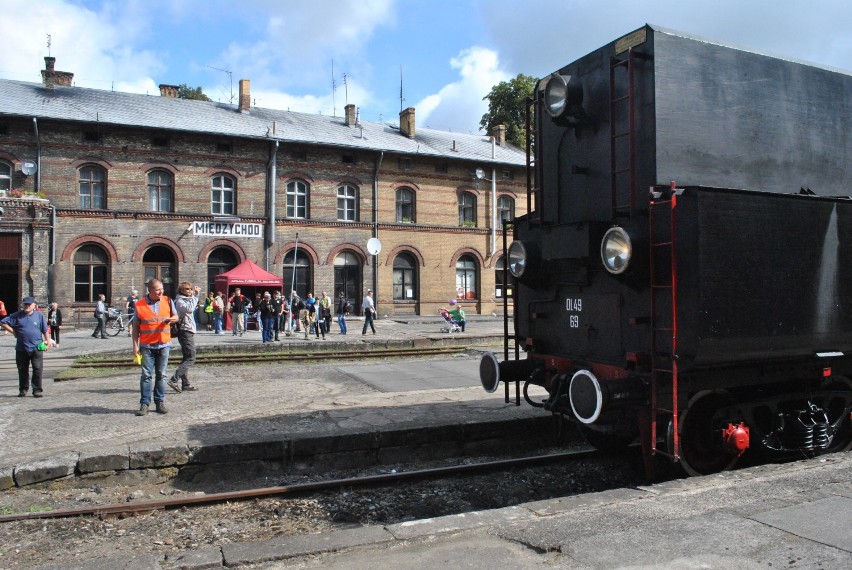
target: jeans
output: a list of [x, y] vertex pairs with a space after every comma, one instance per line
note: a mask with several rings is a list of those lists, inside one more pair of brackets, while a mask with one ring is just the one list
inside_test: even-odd
[[213, 313], [213, 321], [215, 334], [221, 334], [223, 329], [223, 317], [221, 312]]
[[153, 389], [153, 402], [164, 402], [166, 385], [166, 372], [171, 346], [164, 347], [155, 349], [144, 347], [140, 347], [140, 353], [142, 356], [142, 371], [140, 379], [140, 391], [141, 393], [140, 404], [145, 405], [150, 405], [152, 398], [152, 387]]
[[34, 394], [42, 391], [43, 357], [45, 352], [37, 350], [30, 352], [23, 350], [16, 350], [16, 364], [18, 369], [19, 383], [19, 391], [25, 392], [29, 390], [30, 384], [30, 378], [29, 369], [32, 364], [32, 386]]
[[337, 316], [337, 321], [340, 328], [340, 333], [342, 334], [346, 334], [348, 329], [347, 328], [346, 320], [345, 315], [344, 313], [339, 313]]
[[173, 375], [176, 380], [180, 378], [183, 388], [191, 384], [188, 378], [188, 369], [195, 363], [196, 353], [194, 338], [195, 334], [189, 331], [180, 330], [178, 333], [178, 341], [180, 345], [182, 354], [182, 359], [180, 364]]
[[262, 320], [262, 339], [264, 343], [273, 341], [273, 336], [277, 334], [277, 330], [275, 328], [275, 324], [276, 318], [273, 314], [273, 316], [264, 316]]

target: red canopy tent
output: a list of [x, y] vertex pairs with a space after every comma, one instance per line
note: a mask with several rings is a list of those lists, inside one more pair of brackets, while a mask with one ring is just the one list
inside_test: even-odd
[[236, 267], [227, 272], [215, 276], [215, 286], [217, 291], [221, 291], [227, 295], [231, 294], [230, 287], [250, 288], [254, 289], [259, 288], [273, 289], [283, 287], [283, 279], [261, 268], [248, 258]]
[[[226, 273], [215, 275], [215, 289], [223, 293], [226, 300], [231, 296], [235, 287], [240, 287], [241, 293], [254, 303], [254, 293], [283, 288], [283, 279], [261, 268], [252, 261], [248, 259]], [[226, 311], [225, 318], [225, 329], [230, 328], [230, 316]]]

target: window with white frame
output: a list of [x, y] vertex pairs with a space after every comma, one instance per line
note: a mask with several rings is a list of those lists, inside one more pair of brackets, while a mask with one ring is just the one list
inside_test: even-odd
[[148, 173], [147, 177], [148, 199], [148, 207], [149, 211], [171, 212], [173, 208], [173, 188], [174, 180], [173, 176], [169, 171], [163, 170], [153, 170]]
[[358, 221], [358, 191], [354, 186], [348, 185], [343, 185], [338, 188], [337, 193], [337, 219], [340, 221], [349, 221], [351, 222]]
[[286, 217], [291, 218], [297, 218], [304, 219], [308, 218], [308, 204], [309, 192], [307, 183], [301, 180], [291, 180], [286, 185]]
[[460, 257], [456, 264], [456, 279], [457, 297], [465, 299], [476, 298], [477, 282], [477, 264], [475, 259], [471, 255], [465, 254]]
[[417, 291], [417, 264], [415, 259], [410, 253], [404, 252], [396, 256], [393, 263], [393, 299], [396, 301], [411, 301], [416, 299]]
[[212, 177], [211, 200], [211, 213], [215, 215], [234, 215], [236, 211], [235, 208], [235, 180], [230, 176], [221, 174]]
[[403, 187], [396, 190], [396, 221], [400, 223], [415, 223], [415, 195], [412, 189], [405, 187]]
[[499, 197], [497, 200], [497, 228], [502, 229], [504, 221], [512, 221], [514, 218], [514, 214], [515, 202], [513, 198], [504, 195]]
[[105, 174], [103, 169], [97, 166], [91, 165], [86, 165], [79, 169], [79, 206], [83, 209], [102, 209], [106, 208], [105, 201], [106, 194], [105, 189]]
[[458, 203], [459, 226], [474, 227], [476, 226], [476, 198], [471, 192], [463, 192], [459, 194]]

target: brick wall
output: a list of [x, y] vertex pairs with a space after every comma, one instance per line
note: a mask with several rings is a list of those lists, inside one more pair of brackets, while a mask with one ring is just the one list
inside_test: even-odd
[[[480, 165], [438, 158], [412, 157], [403, 171], [396, 155], [384, 155], [378, 175], [378, 234], [383, 250], [374, 258], [366, 253], [366, 241], [373, 236], [373, 183], [378, 154], [361, 150], [280, 144], [277, 161], [276, 242], [267, 250], [263, 239], [198, 237], [187, 230], [192, 220], [210, 220], [211, 177], [218, 172], [228, 173], [237, 179], [237, 215], [245, 222], [265, 224], [269, 142], [91, 124], [82, 125], [40, 120], [41, 160], [41, 188], [59, 212], [55, 232], [57, 265], [54, 269], [54, 297], [62, 306], [88, 316], [90, 304], [73, 302], [74, 280], [73, 254], [84, 243], [97, 243], [110, 254], [110, 303], [120, 307], [131, 288], [143, 289], [144, 273], [142, 257], [149, 247], [160, 244], [173, 252], [178, 262], [175, 283], [186, 280], [207, 285], [207, 258], [212, 244], [228, 247], [241, 259], [249, 258], [277, 275], [282, 275], [282, 262], [298, 231], [300, 243], [317, 258], [313, 273], [314, 290], [334, 291], [334, 254], [347, 248], [366, 261], [362, 271], [363, 291], [373, 287], [373, 266], [378, 267], [377, 299], [381, 315], [418, 311], [432, 316], [455, 295], [455, 261], [460, 252], [468, 252], [481, 262], [478, 288], [479, 304], [467, 303], [465, 309], [470, 313], [501, 311], [502, 305], [494, 296], [495, 282], [490, 232], [491, 183], [473, 180], [470, 172]], [[418, 259], [419, 304], [395, 303], [392, 298], [392, 260], [398, 251], [411, 251]], [[79, 168], [86, 163], [98, 164], [107, 171], [107, 210], [82, 210], [79, 206]], [[146, 174], [151, 168], [166, 168], [174, 173], [174, 213], [148, 212]], [[8, 136], [0, 138], [0, 160], [18, 157], [35, 158], [35, 147], [30, 125], [22, 122], [10, 124]], [[310, 186], [310, 220], [286, 220], [286, 182], [294, 178], [304, 179]], [[359, 190], [359, 222], [337, 222], [337, 188], [346, 182]], [[414, 189], [416, 197], [416, 224], [396, 224], [395, 190], [402, 185]], [[477, 228], [459, 228], [457, 199], [462, 190], [477, 196]], [[516, 168], [515, 181], [498, 182], [498, 195], [509, 194], [516, 199], [516, 215], [522, 215], [525, 204], [522, 172]], [[46, 271], [34, 273], [34, 291], [47, 291]], [[231, 144], [230, 151], [220, 149], [219, 144]], [[17, 187], [33, 180], [20, 180]]]

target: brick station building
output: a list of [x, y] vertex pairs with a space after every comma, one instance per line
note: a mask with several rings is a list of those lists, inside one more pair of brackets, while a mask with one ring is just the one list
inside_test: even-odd
[[502, 289], [497, 268], [502, 266], [502, 222], [526, 210], [525, 154], [504, 142], [501, 129], [492, 137], [415, 128], [415, 109], [402, 111], [398, 126], [360, 121], [354, 105], [347, 105], [343, 118], [252, 107], [249, 80], [240, 81], [239, 105], [179, 99], [175, 86], [162, 85], [159, 97], [73, 87], [71, 73], [54, 71], [54, 58], [47, 58], [42, 84], [0, 79], [0, 250], [0, 296], [12, 309], [23, 295], [59, 302], [67, 318], [88, 318], [99, 293], [103, 292], [112, 306], [123, 308], [126, 295], [154, 275], [162, 280], [170, 296], [185, 279], [212, 291], [215, 276], [248, 259], [284, 279], [286, 291], [294, 281], [298, 294], [343, 291], [356, 307], [368, 288], [375, 291], [380, 315], [434, 314], [452, 298], [463, 298], [468, 313], [502, 312]]

